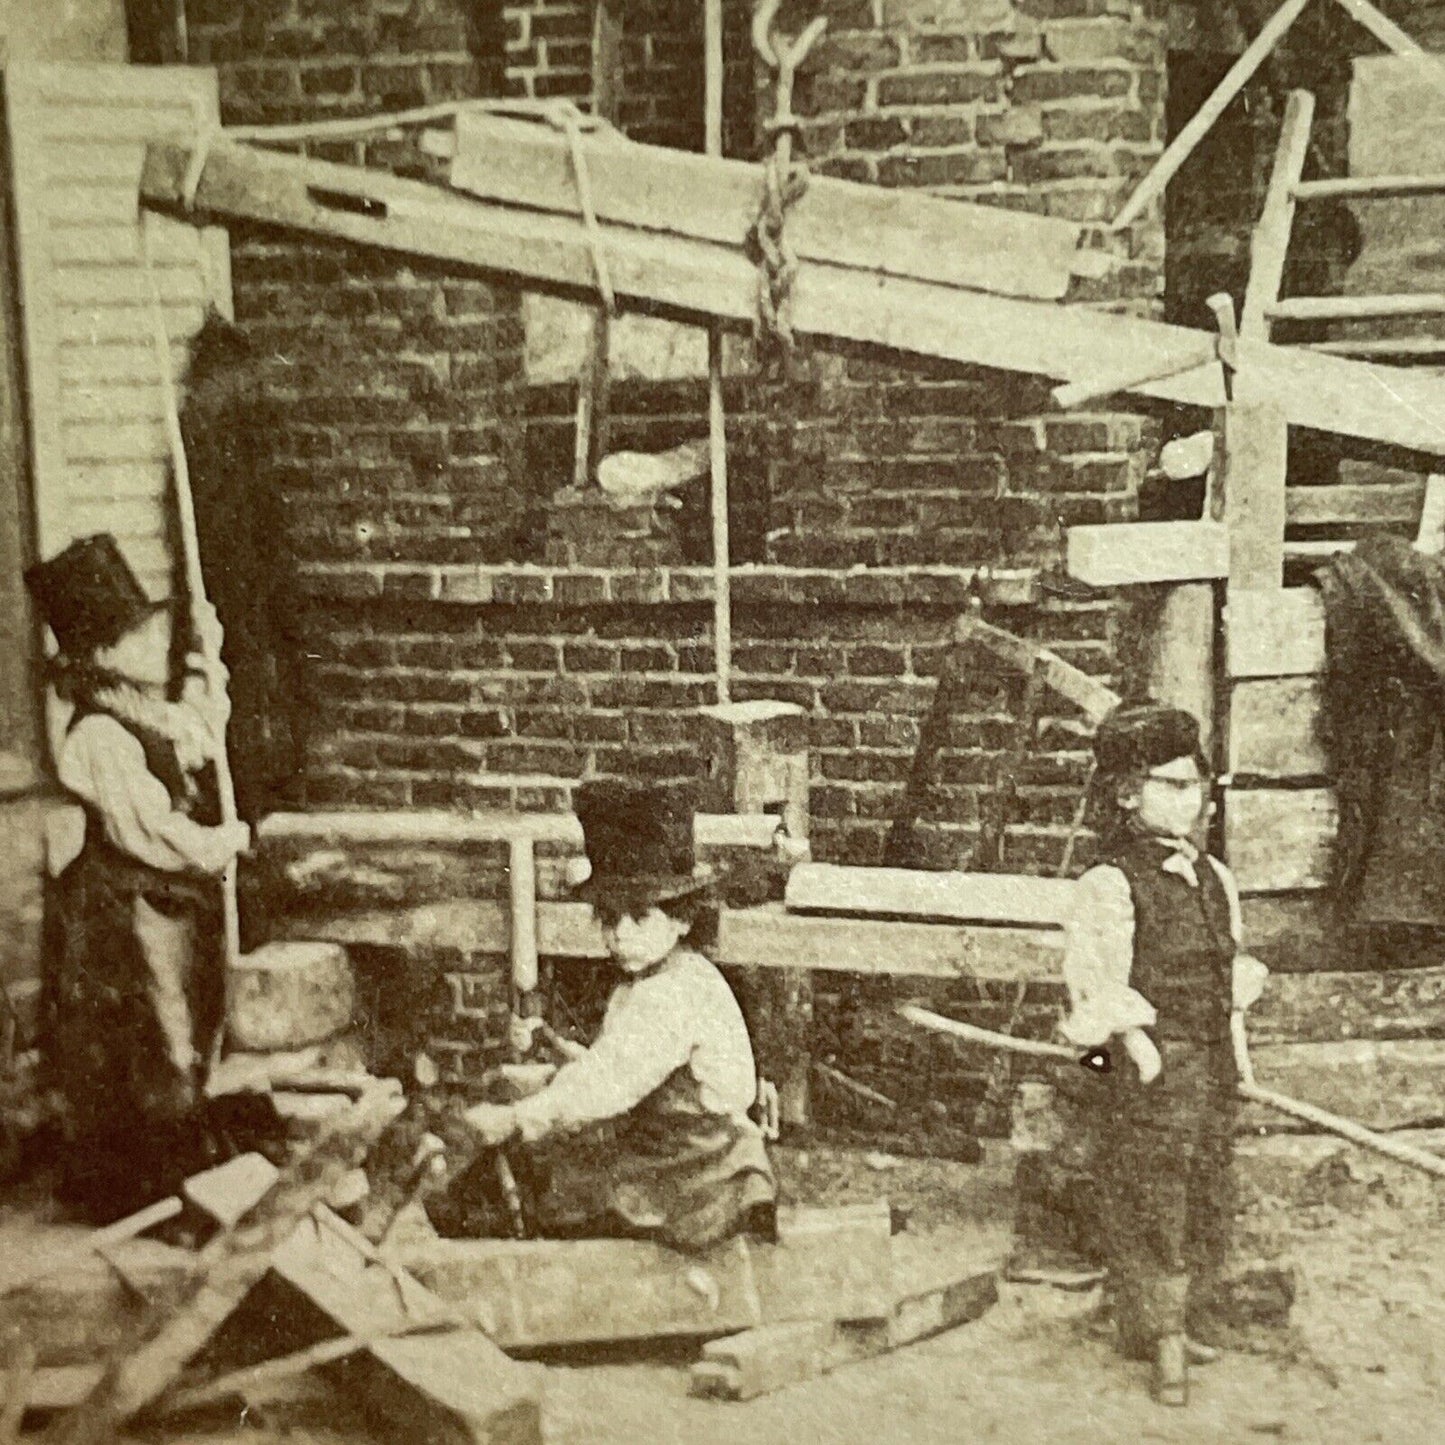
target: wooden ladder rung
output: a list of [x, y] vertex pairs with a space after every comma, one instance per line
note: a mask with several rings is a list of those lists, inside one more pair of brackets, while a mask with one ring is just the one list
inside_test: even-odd
[[1266, 315], [1270, 321], [1308, 321], [1364, 320], [1445, 315], [1445, 293], [1402, 293], [1353, 296], [1324, 296], [1294, 297], [1276, 302], [1267, 308]]
[[1445, 174], [1392, 175], [1339, 177], [1300, 182], [1292, 188], [1295, 201], [1311, 201], [1344, 198], [1367, 199], [1385, 199], [1424, 194], [1445, 193]]
[[1425, 494], [1425, 483], [1422, 477], [1419, 482], [1306, 486], [1292, 486], [1286, 488], [1286, 518], [1291, 526], [1415, 524], [1419, 518]]

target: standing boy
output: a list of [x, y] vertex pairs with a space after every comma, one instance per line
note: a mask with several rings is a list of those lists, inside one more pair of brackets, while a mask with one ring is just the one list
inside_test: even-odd
[[[757, 1095], [756, 1065], [737, 999], [715, 966], [687, 943], [711, 909], [711, 871], [695, 865], [692, 814], [661, 789], [598, 781], [579, 788], [575, 803], [592, 872], [576, 893], [592, 905], [620, 978], [608, 1001], [600, 1032], [590, 1047], [564, 1046], [568, 1059], [542, 1091], [513, 1105], [478, 1104], [466, 1119], [486, 1147], [521, 1143], [526, 1175], [541, 1175], [537, 1222], [543, 1233], [651, 1236], [685, 1249], [701, 1249], [766, 1217], [777, 1189], [759, 1127], [749, 1115]], [[465, 1174], [457, 1187], [486, 1183], [486, 1169]]]
[[1110, 1073], [1100, 1081], [1096, 1160], [1110, 1257], [1110, 1283], [1121, 1351], [1133, 1358], [1153, 1358], [1155, 1397], [1170, 1405], [1187, 1403], [1187, 1364], [1208, 1362], [1216, 1353], [1185, 1333], [1200, 1323], [1226, 1259], [1235, 1208], [1231, 1152], [1237, 1113], [1237, 1073], [1230, 1040], [1231, 1011], [1248, 1007], [1259, 995], [1267, 972], [1259, 961], [1239, 953], [1240, 917], [1237, 888], [1225, 865], [1200, 852], [1191, 838], [1204, 816], [1206, 767], [1197, 721], [1187, 712], [1151, 703], [1120, 708], [1100, 725], [1095, 741], [1097, 796], [1104, 862], [1083, 875], [1070, 925], [1064, 971], [1073, 1009], [1063, 1029], [1072, 1042], [1091, 1049], [1117, 1042]]

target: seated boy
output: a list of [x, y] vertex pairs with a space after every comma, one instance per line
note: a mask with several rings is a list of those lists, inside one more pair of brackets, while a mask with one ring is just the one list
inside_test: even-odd
[[[646, 1236], [696, 1251], [768, 1217], [777, 1191], [760, 1128], [749, 1115], [758, 1092], [754, 1054], [741, 1010], [727, 982], [709, 960], [686, 944], [700, 919], [711, 907], [711, 871], [695, 866], [691, 810], [677, 809], [660, 789], [600, 781], [581, 786], [575, 799], [592, 873], [576, 894], [592, 904], [620, 979], [611, 994], [599, 1034], [589, 1048], [567, 1047], [568, 1059], [541, 1091], [512, 1105], [478, 1104], [464, 1116], [484, 1147], [523, 1146], [516, 1151], [519, 1177], [535, 1184], [534, 1226], [541, 1234]], [[457, 1183], [460, 1189], [487, 1188], [495, 1161], [483, 1160]]]

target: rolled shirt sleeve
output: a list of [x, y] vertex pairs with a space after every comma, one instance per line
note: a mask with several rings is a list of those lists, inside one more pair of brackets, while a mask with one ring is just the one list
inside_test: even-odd
[[556, 1132], [569, 1132], [625, 1114], [658, 1088], [675, 1070], [688, 1064], [694, 1043], [687, 1012], [679, 1007], [668, 978], [656, 976], [620, 986], [611, 999], [598, 1038], [584, 1054], [563, 1066], [543, 1091], [513, 1106], [522, 1139], [531, 1142]]
[[200, 871], [219, 874], [231, 858], [224, 830], [197, 824], [174, 807], [168, 790], [148, 768], [141, 742], [114, 718], [95, 714], [80, 721], [67, 737], [57, 769], [63, 787], [89, 805], [102, 820], [109, 843], [141, 862], [166, 872]]
[[1061, 1026], [1066, 1039], [1082, 1047], [1093, 1047], [1126, 1030], [1153, 1026], [1157, 1016], [1152, 1004], [1128, 984], [1133, 962], [1135, 915], [1129, 883], [1120, 869], [1105, 864], [1087, 871], [1077, 882], [1073, 910], [1067, 926], [1063, 973], [1072, 1008]]

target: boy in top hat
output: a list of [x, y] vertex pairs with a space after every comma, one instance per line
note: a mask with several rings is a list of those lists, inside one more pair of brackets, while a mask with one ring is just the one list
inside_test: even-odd
[[74, 708], [57, 760], [59, 780], [85, 809], [84, 845], [60, 875], [52, 902], [46, 1002], [47, 1064], [61, 1107], [61, 1194], [96, 1220], [120, 1217], [163, 1196], [206, 1161], [201, 1070], [222, 1021], [222, 928], [216, 879], [250, 840], [246, 826], [207, 821], [206, 774], [223, 741], [228, 709], [222, 677], [208, 675], [200, 658], [192, 656], [181, 701], [172, 701], [172, 608], [148, 599], [111, 534], [78, 539], [54, 558], [28, 569], [25, 579], [58, 646], [50, 671], [56, 693]]
[[685, 1250], [703, 1249], [769, 1214], [777, 1191], [760, 1128], [749, 1115], [757, 1094], [756, 1067], [747, 1028], [732, 990], [713, 964], [688, 944], [691, 934], [711, 907], [712, 872], [694, 864], [693, 814], [660, 789], [599, 781], [581, 786], [575, 800], [591, 872], [576, 894], [592, 904], [619, 976], [597, 1037], [590, 1047], [566, 1046], [569, 1057], [543, 1090], [511, 1106], [481, 1104], [468, 1111], [467, 1121], [485, 1146], [525, 1145], [522, 1175], [544, 1175], [535, 1221], [542, 1233], [652, 1236]]
[[1082, 875], [1067, 935], [1064, 971], [1072, 1008], [1063, 1030], [1071, 1042], [1090, 1049], [1116, 1042], [1109, 1073], [1096, 1077], [1096, 1166], [1110, 1260], [1110, 1286], [1122, 1352], [1155, 1361], [1155, 1398], [1178, 1405], [1187, 1401], [1187, 1365], [1206, 1363], [1216, 1353], [1185, 1332], [1201, 1323], [1228, 1249], [1235, 1207], [1231, 1146], [1237, 1114], [1237, 1074], [1230, 1038], [1231, 1012], [1257, 1000], [1267, 973], [1262, 963], [1239, 952], [1240, 914], [1237, 889], [1226, 866], [1199, 851], [1192, 838], [1205, 815], [1205, 763], [1197, 720], [1185, 711], [1150, 703], [1119, 708], [1099, 726], [1095, 740], [1095, 796], [1104, 862]]

